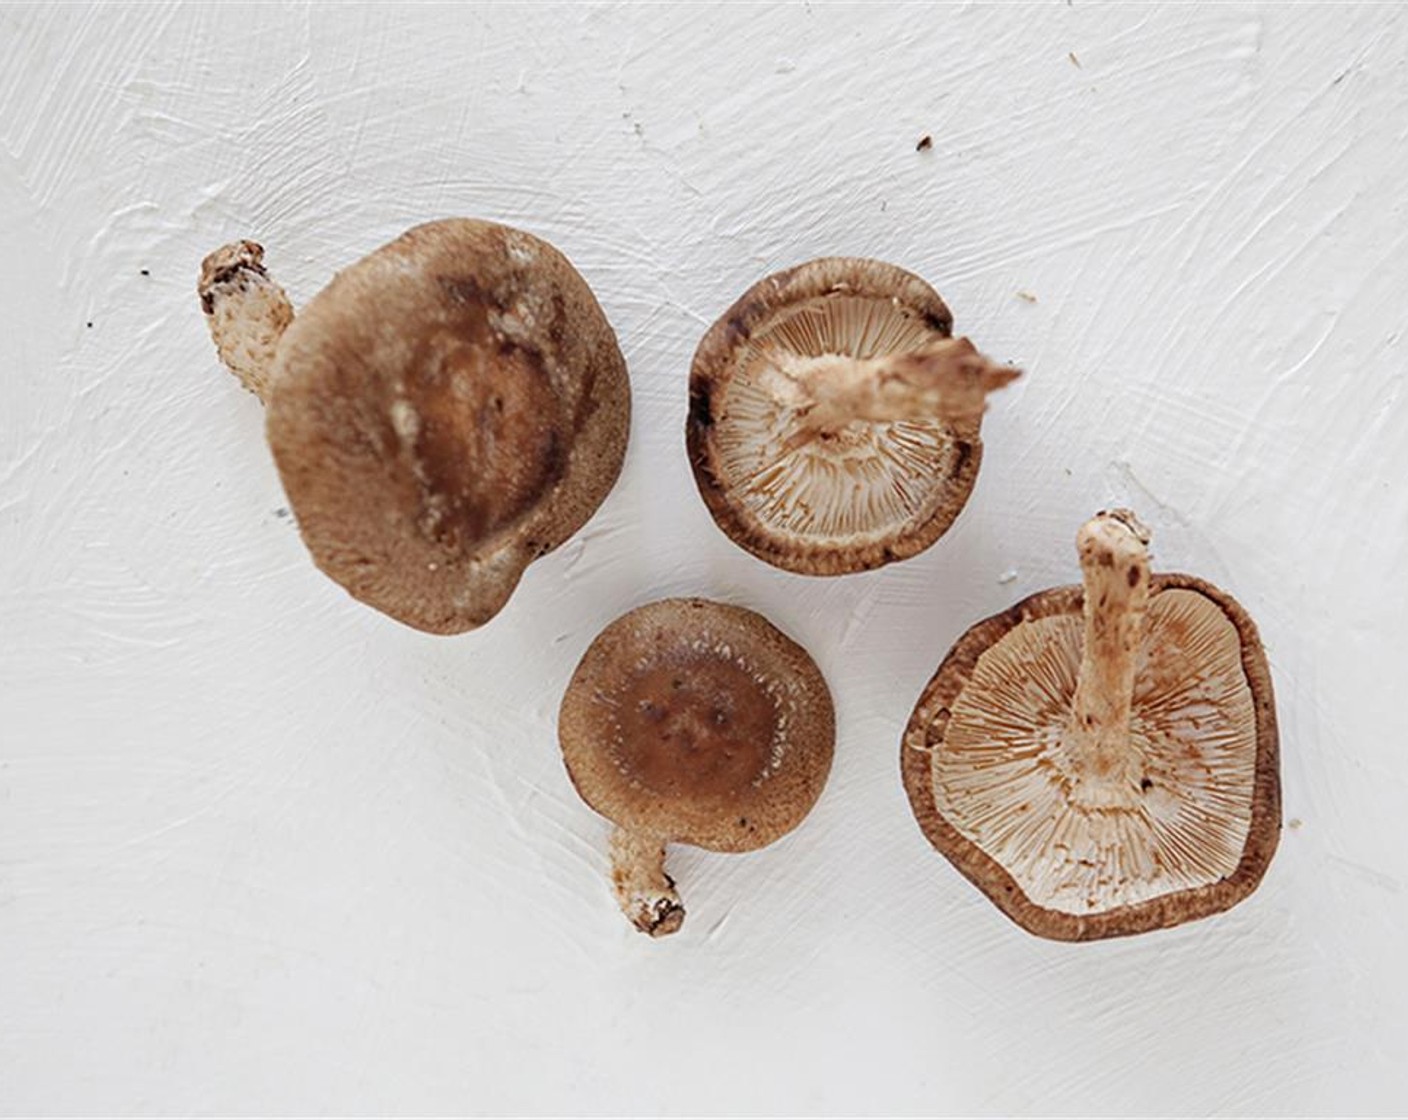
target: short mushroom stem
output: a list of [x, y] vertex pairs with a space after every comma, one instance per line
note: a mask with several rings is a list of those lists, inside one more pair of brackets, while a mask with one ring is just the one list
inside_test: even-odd
[[245, 240], [226, 245], [208, 255], [202, 263], [198, 289], [202, 308], [221, 361], [238, 377], [244, 387], [266, 401], [277, 343], [294, 318], [293, 308], [282, 287], [270, 278], [263, 266], [263, 249], [257, 243]]
[[1077, 540], [1084, 583], [1084, 647], [1073, 701], [1068, 743], [1078, 775], [1104, 787], [1123, 788], [1122, 778], [1138, 786], [1140, 761], [1131, 743], [1130, 719], [1136, 664], [1149, 598], [1149, 533], [1129, 510], [1116, 510], [1101, 513], [1081, 527]]
[[815, 435], [856, 421], [873, 422], [938, 419], [958, 427], [976, 429], [984, 412], [986, 395], [1020, 377], [1020, 371], [997, 363], [978, 352], [967, 338], [941, 340], [917, 350], [861, 359], [838, 354], [794, 359], [775, 373], [769, 386], [777, 400], [797, 412], [804, 432]]
[[613, 831], [610, 844], [613, 886], [621, 909], [637, 929], [655, 938], [678, 932], [686, 914], [673, 881], [664, 869], [665, 843], [661, 838], [633, 832], [618, 827]]

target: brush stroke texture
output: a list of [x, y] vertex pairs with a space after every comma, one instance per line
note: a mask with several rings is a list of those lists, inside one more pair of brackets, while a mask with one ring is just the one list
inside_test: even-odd
[[[1406, 716], [1397, 679], [1408, 656], [1408, 422], [1404, 377], [1408, 320], [1408, 12], [1391, 6], [818, 5], [228, 6], [0, 6], [0, 881], [0, 1110], [9, 1113], [1340, 1113], [1408, 1110]], [[354, 604], [307, 562], [263, 443], [258, 405], [218, 370], [192, 292], [199, 257], [225, 239], [254, 236], [298, 303], [341, 267], [416, 221], [454, 213], [517, 223], [559, 244], [592, 283], [620, 335], [637, 391], [633, 439], [621, 484], [576, 541], [532, 567], [508, 609], [483, 632], [447, 641], [408, 632]], [[897, 780], [897, 738], [919, 690], [960, 630], [1032, 590], [1075, 579], [1074, 530], [1096, 507], [1131, 503], [1152, 523], [1159, 567], [1193, 570], [1232, 589], [1264, 628], [1282, 708], [1287, 816], [1298, 818], [1259, 893], [1228, 916], [1134, 941], [1078, 947], [1036, 942], [1007, 923], [923, 843]], [[947, 538], [913, 562], [838, 581], [803, 580], [765, 568], [726, 542], [697, 500], [682, 448], [686, 369], [702, 329], [763, 272], [829, 252], [887, 257], [933, 280], [985, 351], [1028, 369], [988, 415], [988, 457], [970, 507]], [[760, 608], [811, 650], [834, 686], [841, 728], [834, 778], [812, 818], [777, 846], [746, 858], [679, 852], [694, 917], [681, 936], [655, 945], [625, 929], [604, 887], [605, 829], [573, 796], [554, 745], [555, 702], [583, 648], [609, 619], [650, 597], [707, 594]]]

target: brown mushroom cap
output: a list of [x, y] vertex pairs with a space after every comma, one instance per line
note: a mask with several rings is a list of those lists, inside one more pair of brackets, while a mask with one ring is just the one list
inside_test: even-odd
[[580, 795], [594, 810], [631, 832], [721, 852], [744, 852], [763, 847], [797, 827], [819, 797], [832, 763], [835, 729], [831, 697], [823, 677], [808, 653], [753, 611], [699, 599], [672, 599], [650, 603], [615, 620], [594, 640], [578, 666], [562, 702], [558, 731], [568, 773]]
[[901, 751], [904, 782], [916, 817], [931, 843], [1018, 924], [1040, 936], [1063, 940], [1098, 939], [1167, 927], [1227, 909], [1256, 889], [1276, 849], [1280, 824], [1278, 738], [1270, 674], [1254, 623], [1233, 597], [1201, 580], [1180, 574], [1152, 575], [1142, 636], [1135, 652], [1127, 728], [1129, 766], [1087, 767], [1072, 746], [1071, 715], [1083, 653], [1085, 591], [1080, 585], [1043, 591], [972, 627], [958, 641], [924, 691], [905, 732]]
[[629, 419], [629, 388], [625, 364], [609, 324], [584, 280], [558, 250], [528, 233], [481, 221], [456, 219], [420, 225], [343, 271], [293, 321], [279, 343], [268, 398], [267, 436], [302, 535], [318, 566], [358, 599], [416, 628], [435, 633], [456, 633], [478, 626], [499, 612], [530, 561], [561, 544], [588, 519], [610, 490], [622, 466]]
[[939, 419], [857, 420], [812, 439], [798, 440], [799, 413], [770, 390], [778, 370], [837, 355], [862, 361], [918, 351], [950, 339], [953, 318], [943, 300], [919, 277], [884, 262], [853, 258], [824, 258], [769, 276], [750, 289], [707, 331], [692, 362], [687, 442], [696, 482], [715, 521], [737, 544], [772, 565], [802, 574], [831, 575], [870, 569], [917, 554], [941, 537], [961, 511], [974, 485], [983, 453], [977, 418], [954, 423]]

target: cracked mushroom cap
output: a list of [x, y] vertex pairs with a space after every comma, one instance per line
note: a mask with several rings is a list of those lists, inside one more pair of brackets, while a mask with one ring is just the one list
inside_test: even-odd
[[638, 608], [612, 622], [592, 643], [573, 676], [560, 708], [559, 736], [571, 782], [589, 806], [629, 832], [721, 852], [745, 852], [765, 846], [797, 827], [818, 799], [830, 769], [835, 737], [834, 710], [825, 680], [808, 653], [753, 611], [699, 599], [667, 599]]
[[[838, 361], [876, 364], [888, 356], [911, 354], [945, 343], [963, 347], [989, 371], [997, 369], [962, 340], [951, 340], [952, 317], [942, 298], [921, 278], [888, 263], [856, 258], [822, 258], [767, 277], [747, 291], [708, 331], [696, 351], [691, 372], [687, 443], [696, 483], [715, 521], [734, 542], [772, 565], [801, 574], [834, 575], [870, 569], [915, 555], [932, 545], [949, 527], [967, 502], [981, 464], [981, 392], [976, 413], [952, 422], [929, 415], [900, 419], [859, 419], [819, 432], [806, 432], [806, 409], [777, 390], [778, 382]], [[1017, 371], [1006, 371], [986, 388], [1006, 383]]]
[[267, 401], [269, 442], [304, 541], [318, 566], [360, 600], [424, 632], [457, 633], [480, 625], [500, 611], [530, 561], [558, 546], [586, 521], [612, 488], [622, 464], [630, 416], [627, 370], [612, 330], [586, 282], [556, 248], [526, 233], [487, 222], [456, 218], [419, 226], [343, 271], [292, 320], [278, 345]]
[[[929, 841], [1018, 924], [1040, 936], [1063, 940], [1104, 939], [1172, 926], [1229, 908], [1256, 889], [1276, 848], [1280, 824], [1278, 738], [1270, 674], [1254, 623], [1232, 596], [1191, 575], [1147, 573], [1147, 551], [1127, 562], [1100, 552], [1088, 526], [1081, 540], [1086, 584], [1043, 591], [972, 627], [960, 638], [924, 691], [904, 734], [901, 769], [912, 807]], [[1095, 642], [1126, 642], [1125, 706], [1109, 696], [1120, 689], [1081, 687], [1095, 677], [1084, 667], [1092, 634]], [[1100, 611], [1119, 596], [1120, 584], [1135, 598], [1138, 617], [1120, 634], [1117, 618]], [[1101, 518], [1138, 523], [1121, 510]]]

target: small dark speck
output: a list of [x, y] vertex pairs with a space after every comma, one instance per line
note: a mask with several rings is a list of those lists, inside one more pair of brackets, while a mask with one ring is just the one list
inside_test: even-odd
[[94, 325], [92, 321], [87, 321], [86, 323], [86, 327], [90, 329], [91, 329]]
[[1152, 780], [1147, 777], [1141, 778], [1140, 785], [1141, 791], [1147, 792], [1152, 789], [1154, 784]]
[[1332, 86], [1338, 86], [1350, 72], [1350, 69], [1346, 69], [1337, 76], [1332, 82]]
[[282, 519], [290, 517], [290, 510], [286, 507], [279, 507], [274, 511], [274, 515], [278, 518]]
[[144, 268], [139, 271], [142, 276], [150, 276], [151, 274], [149, 269]]
[[931, 150], [933, 146], [933, 137], [929, 134], [925, 134], [919, 140], [916, 145], [916, 151], [921, 152]]
[[1073, 51], [1068, 53], [1068, 58], [1070, 62], [1078, 68], [1084, 68], [1075, 53]]

